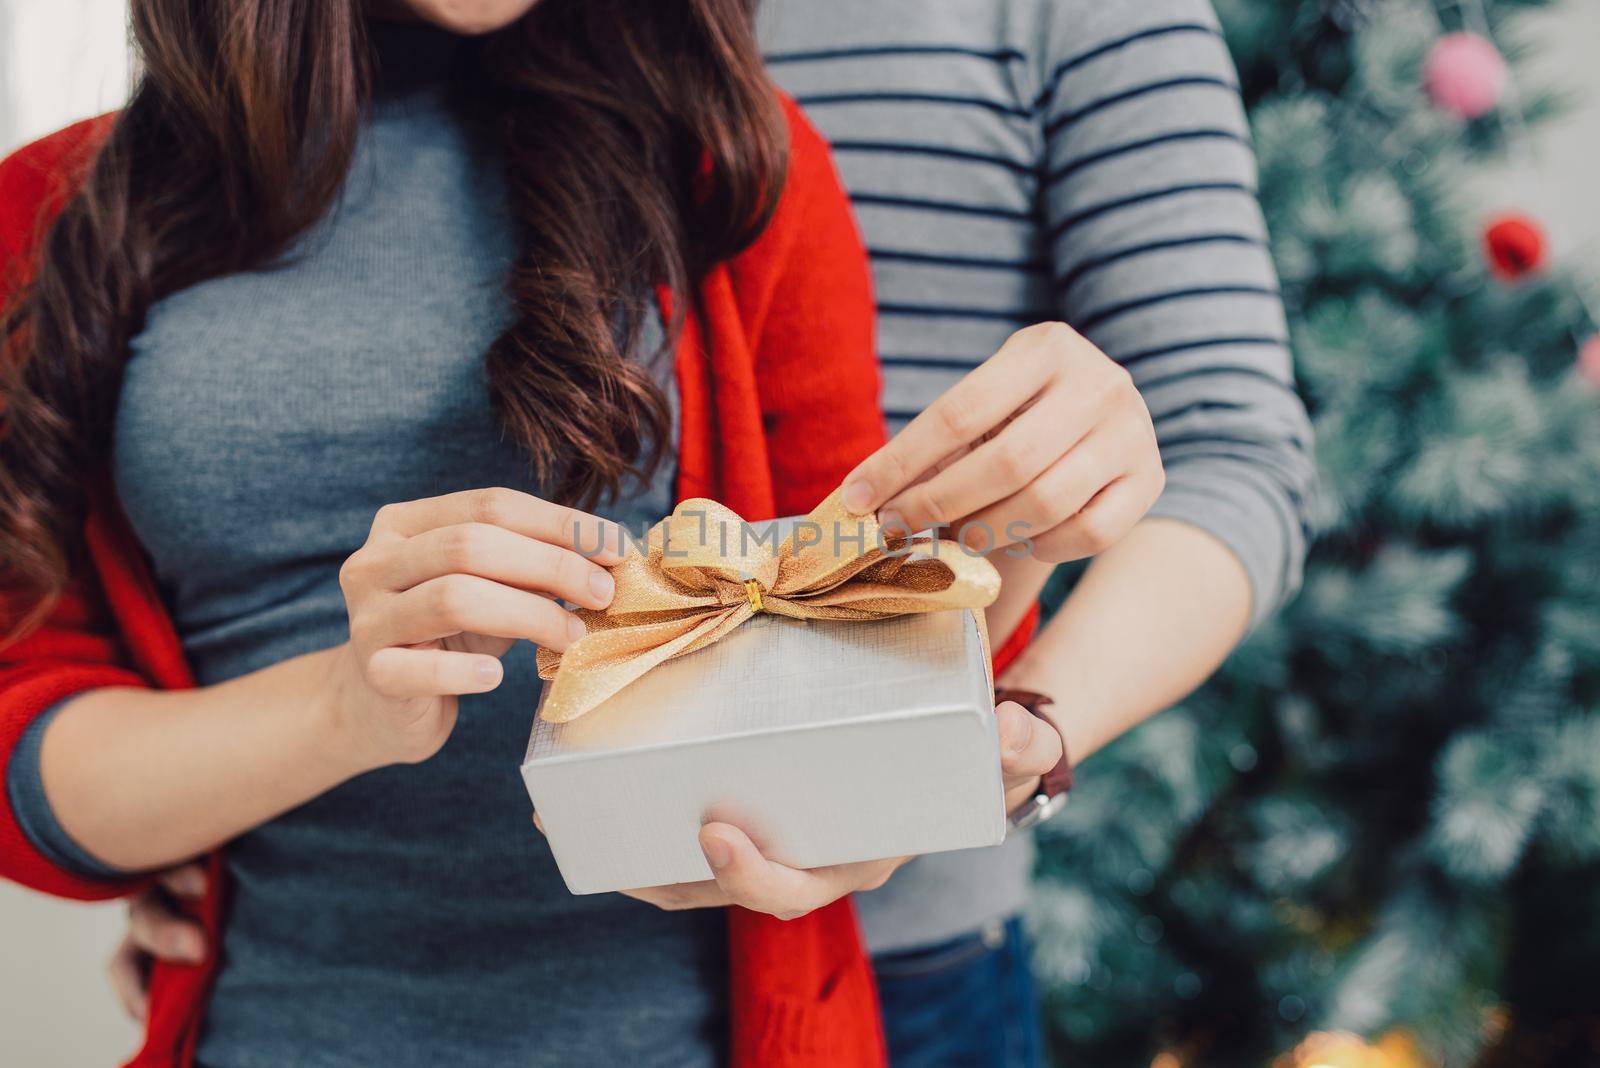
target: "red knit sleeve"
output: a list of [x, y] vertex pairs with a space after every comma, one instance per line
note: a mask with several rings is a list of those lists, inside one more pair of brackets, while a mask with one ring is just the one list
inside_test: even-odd
[[[148, 686], [144, 678], [121, 663], [121, 649], [101, 607], [85, 596], [76, 595], [63, 598], [43, 625], [0, 651], [0, 786], [8, 780], [11, 755], [30, 724], [53, 705], [79, 692], [111, 686]], [[139, 885], [139, 880], [105, 881], [85, 878], [60, 867], [41, 853], [22, 831], [11, 808], [9, 790], [0, 791], [0, 876], [49, 894], [86, 900], [120, 896]], [[7, 627], [15, 618], [9, 602], [2, 609]]]
[[[88, 689], [120, 685], [145, 685], [143, 678], [128, 667], [118, 633], [92, 574], [82, 574], [42, 623], [19, 638], [7, 642], [28, 609], [27, 601], [0, 569], [0, 787], [5, 783], [12, 752], [26, 729], [42, 713], [62, 699]], [[84, 121], [25, 147], [0, 162], [0, 307], [8, 302], [31, 275], [32, 256], [51, 219], [67, 199], [109, 126], [111, 116]], [[11, 810], [8, 791], [0, 791], [0, 876], [51, 894], [86, 899], [117, 896], [136, 884], [89, 881], [55, 866], [22, 834]], [[4, 397], [0, 397], [0, 433], [4, 433]]]
[[791, 133], [789, 167], [784, 195], [764, 235], [733, 263], [745, 321], [750, 328], [777, 511], [781, 515], [807, 512], [884, 440], [875, 345], [875, 311], [865, 250], [826, 143], [790, 99], [781, 98]]

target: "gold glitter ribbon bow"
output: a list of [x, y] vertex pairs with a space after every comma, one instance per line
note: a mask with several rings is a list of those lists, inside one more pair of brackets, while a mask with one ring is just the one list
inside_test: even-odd
[[537, 652], [540, 677], [553, 682], [540, 715], [551, 722], [576, 720], [658, 664], [715, 643], [761, 611], [802, 620], [878, 620], [911, 613], [987, 607], [999, 595], [1000, 577], [988, 560], [968, 554], [952, 540], [886, 538], [875, 516], [850, 514], [836, 491], [782, 537], [764, 525], [750, 526], [725, 506], [705, 499], [686, 500], [650, 531], [643, 545], [627, 546], [623, 561], [609, 569], [615, 580], [614, 600], [606, 611], [576, 609], [589, 631], [563, 653], [542, 648]]

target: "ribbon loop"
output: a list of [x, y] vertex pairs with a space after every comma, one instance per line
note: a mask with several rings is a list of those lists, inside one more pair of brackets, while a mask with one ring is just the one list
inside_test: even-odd
[[589, 629], [563, 653], [544, 648], [538, 651], [539, 676], [552, 684], [540, 715], [548, 721], [563, 722], [582, 716], [661, 662], [712, 645], [759, 612], [803, 619], [872, 621], [911, 613], [987, 607], [999, 595], [1000, 579], [992, 564], [951, 541], [896, 538], [887, 546], [875, 516], [850, 514], [835, 491], [798, 525], [807, 536], [759, 539], [742, 519], [721, 504], [701, 499], [686, 500], [649, 532], [647, 553], [630, 550], [624, 560], [610, 569], [617, 587], [609, 610], [576, 610]]

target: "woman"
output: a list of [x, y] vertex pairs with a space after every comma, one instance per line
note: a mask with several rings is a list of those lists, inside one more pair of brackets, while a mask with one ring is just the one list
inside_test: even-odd
[[0, 851], [4, 874], [49, 892], [91, 899], [136, 891], [141, 873], [214, 849], [202, 911], [215, 952], [197, 965], [158, 968], [142, 1064], [712, 1063], [873, 1063], [880, 1049], [870, 983], [844, 893], [886, 877], [883, 863], [790, 873], [767, 863], [736, 827], [702, 830], [720, 898], [804, 919], [788, 924], [740, 910], [671, 911], [617, 896], [571, 898], [529, 819], [515, 770], [536, 692], [531, 642], [563, 648], [582, 628], [557, 599], [601, 609], [611, 597], [605, 562], [573, 551], [614, 522], [657, 518], [682, 494], [716, 495], [749, 517], [808, 509], [881, 439], [864, 260], [823, 146], [767, 86], [740, 0], [657, 5], [585, 0], [396, 3], [379, 10], [321, 0], [248, 0], [221, 6], [137, 0], [132, 17], [145, 72], [127, 110], [32, 145], [0, 168], [7, 301], [0, 509], [8, 645], [0, 656], [0, 751], [9, 757]]

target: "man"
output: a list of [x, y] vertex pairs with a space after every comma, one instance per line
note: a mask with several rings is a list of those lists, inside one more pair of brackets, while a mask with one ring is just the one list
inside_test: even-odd
[[[1245, 632], [1293, 591], [1305, 551], [1304, 506], [1312, 475], [1306, 414], [1294, 391], [1284, 318], [1254, 191], [1255, 167], [1233, 68], [1207, 0], [943, 0], [767, 0], [760, 19], [771, 72], [831, 142], [874, 265], [886, 410], [895, 431], [927, 408], [943, 422], [952, 390], [973, 385], [992, 407], [1009, 411], [1032, 402], [1002, 345], [1022, 325], [1060, 318], [1127, 370], [1149, 406], [1166, 471], [1166, 488], [1147, 517], [1097, 560], [1001, 686], [1054, 694], [1053, 717], [1074, 763], [1202, 682]], [[894, 1064], [1034, 1064], [1041, 1058], [1019, 922], [1032, 861], [1029, 837], [1017, 834], [997, 849], [917, 858], [857, 903], [876, 962]], [[911, 526], [961, 519], [968, 505], [937, 479], [895, 501]], [[1053, 342], [1068, 387], [1098, 388], [1100, 368], [1076, 340], [1062, 335]], [[963, 443], [948, 436], [906, 464], [901, 458], [922, 445], [900, 436], [868, 470], [867, 481]], [[1071, 496], [1074, 484], [1045, 475], [1031, 484]], [[1103, 507], [1121, 483], [1112, 483], [1080, 516]], [[1050, 558], [1083, 555], [1081, 538]], [[1066, 455], [1095, 447], [1092, 435]]]

